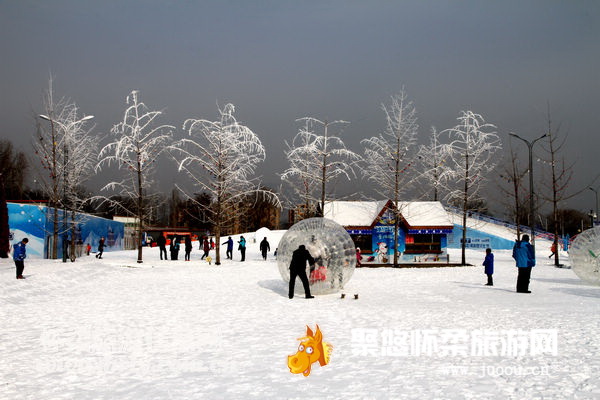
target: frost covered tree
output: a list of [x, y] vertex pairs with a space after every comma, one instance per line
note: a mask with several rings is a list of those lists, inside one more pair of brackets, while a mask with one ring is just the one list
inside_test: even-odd
[[[42, 190], [48, 197], [51, 209], [52, 227], [52, 243], [50, 258], [57, 258], [58, 234], [65, 234], [69, 228], [67, 222], [67, 211], [72, 211], [73, 215], [88, 200], [74, 194], [92, 172], [93, 163], [92, 159], [95, 155], [97, 139], [86, 126], [88, 121], [94, 117], [90, 115], [79, 118], [77, 105], [64, 98], [55, 101], [52, 86], [52, 78], [49, 79], [49, 87], [44, 99], [44, 113], [38, 116], [49, 123], [44, 127], [39, 124], [33, 147], [36, 155], [39, 159], [44, 173], [39, 178]], [[58, 211], [59, 207], [63, 209], [63, 227], [59, 229], [59, 222]]]
[[[192, 193], [178, 186], [179, 190], [200, 209], [205, 210], [210, 222], [214, 226], [216, 242], [216, 264], [220, 265], [220, 238], [225, 226], [235, 218], [235, 210], [239, 202], [251, 195], [258, 196], [280, 207], [279, 198], [270, 191], [262, 189], [257, 179], [253, 177], [258, 164], [265, 160], [265, 150], [259, 138], [251, 129], [237, 121], [234, 115], [235, 109], [234, 104], [226, 104], [219, 112], [219, 119], [215, 121], [203, 119], [187, 119], [182, 126], [188, 132], [188, 136], [172, 146], [173, 154], [178, 164], [178, 169], [188, 176], [194, 189]], [[204, 193], [209, 195], [211, 200], [209, 204], [198, 202], [194, 193]]]
[[418, 129], [416, 111], [412, 102], [408, 100], [406, 93], [403, 89], [399, 94], [392, 96], [390, 104], [381, 106], [386, 116], [386, 129], [382, 134], [360, 141], [364, 148], [364, 163], [365, 167], [362, 171], [363, 175], [374, 184], [371, 188], [385, 198], [392, 200], [396, 208], [396, 214], [394, 230], [394, 266], [398, 266], [398, 225], [400, 214], [400, 197], [407, 189], [410, 181], [408, 172], [415, 160], [414, 148], [416, 143], [416, 137]]
[[52, 259], [56, 259], [58, 255], [58, 247], [59, 223], [58, 210], [61, 203], [61, 175], [60, 171], [61, 159], [61, 148], [62, 138], [58, 125], [55, 125], [54, 121], [65, 121], [70, 112], [71, 106], [64, 98], [55, 101], [53, 92], [52, 77], [49, 80], [49, 88], [45, 94], [43, 102], [44, 114], [50, 121], [50, 129], [44, 129], [41, 125], [38, 120], [36, 137], [33, 145], [35, 154], [39, 158], [44, 174], [38, 177], [42, 190], [47, 196], [50, 208], [52, 211], [51, 215], [52, 223], [52, 243], [49, 256]]
[[[567, 141], [567, 135], [560, 135], [558, 128], [553, 130], [550, 114], [550, 108], [548, 104], [548, 129], [546, 134], [547, 140], [547, 144], [543, 147], [547, 154], [546, 158], [542, 161], [550, 167], [550, 180], [544, 182], [547, 194], [542, 196], [544, 200], [549, 201], [552, 205], [552, 216], [551, 220], [553, 221], [552, 231], [554, 235], [554, 245], [557, 250], [559, 247], [558, 241], [559, 239], [559, 205], [564, 202], [585, 191], [598, 179], [598, 175], [589, 183], [581, 188], [577, 189], [572, 189], [571, 187], [575, 164], [564, 159], [560, 154], [562, 152]], [[554, 257], [555, 266], [560, 266], [559, 254], [556, 250]]]
[[425, 184], [419, 188], [424, 191], [430, 188], [432, 189], [432, 195], [429, 200], [440, 201], [442, 191], [448, 191], [447, 184], [451, 174], [446, 158], [447, 154], [447, 147], [440, 141], [441, 134], [436, 128], [432, 126], [429, 144], [419, 146], [418, 158], [419, 160], [419, 172], [417, 179], [420, 184]]
[[292, 194], [288, 205], [292, 208], [301, 203], [304, 211], [304, 218], [315, 216], [317, 207], [318, 197], [318, 188], [313, 183], [318, 181], [319, 176], [318, 171], [315, 167], [319, 164], [318, 156], [315, 141], [315, 135], [307, 130], [301, 129], [294, 137], [291, 144], [285, 142], [287, 148], [285, 152], [286, 157], [289, 163], [289, 167], [281, 176], [282, 181], [284, 181], [291, 190]]
[[[137, 230], [138, 263], [142, 263], [142, 236], [145, 223], [152, 210], [151, 203], [160, 194], [152, 192], [153, 184], [153, 177], [158, 159], [171, 143], [174, 126], [158, 124], [158, 118], [162, 115], [162, 111], [152, 111], [144, 103], [139, 100], [139, 92], [134, 90], [127, 97], [126, 103], [128, 106], [124, 113], [123, 120], [111, 129], [114, 140], [102, 148], [98, 156], [99, 161], [95, 169], [100, 172], [105, 167], [115, 166], [120, 170], [125, 171], [125, 177], [119, 181], [112, 181], [104, 186], [102, 190], [115, 192], [120, 196], [133, 200], [133, 207], [122, 203], [117, 205], [136, 218]], [[101, 196], [103, 202], [116, 203], [112, 198]]]
[[[331, 122], [318, 120], [312, 117], [304, 117], [296, 121], [304, 123], [285, 153], [291, 166], [282, 173], [281, 179], [295, 189], [298, 197], [308, 205], [307, 210], [314, 209], [316, 203], [317, 215], [322, 216], [327, 197], [332, 198], [331, 194], [327, 193], [327, 187], [342, 175], [349, 180], [351, 175], [355, 177], [354, 166], [361, 159], [359, 155], [346, 148], [342, 139], [329, 129], [336, 125], [346, 124], [350, 122], [339, 120]], [[322, 134], [316, 131], [317, 127], [322, 129]]]
[[78, 213], [84, 212], [85, 206], [90, 203], [91, 197], [87, 191], [83, 190], [83, 185], [91, 176], [94, 172], [96, 164], [99, 147], [100, 136], [93, 132], [93, 127], [88, 129], [85, 125], [85, 121], [89, 120], [93, 116], [86, 116], [80, 119], [77, 116], [77, 110], [75, 107], [73, 117], [74, 121], [66, 125], [63, 139], [64, 143], [64, 164], [63, 179], [65, 208], [70, 214], [70, 228], [71, 232], [70, 253], [73, 257], [75, 253], [75, 246], [76, 242], [75, 231], [76, 223], [82, 219], [78, 215]]
[[509, 141], [509, 152], [507, 161], [500, 174], [500, 178], [509, 184], [509, 188], [506, 188], [501, 185], [499, 185], [500, 190], [505, 194], [509, 201], [507, 209], [511, 210], [511, 216], [516, 226], [517, 238], [520, 239], [521, 229], [521, 222], [524, 215], [526, 205], [523, 200], [525, 198], [524, 189], [522, 184], [523, 178], [529, 171], [520, 167], [518, 161], [517, 157], [510, 140]]
[[462, 224], [463, 228], [461, 245], [462, 251], [461, 263], [465, 266], [466, 262], [465, 248], [466, 250], [467, 215], [470, 210], [469, 204], [477, 203], [480, 198], [479, 194], [487, 178], [486, 174], [493, 170], [497, 163], [496, 158], [496, 152], [502, 148], [500, 139], [493, 130], [495, 126], [485, 122], [482, 116], [471, 111], [462, 111], [458, 118], [459, 124], [452, 128], [442, 131], [449, 136], [449, 143], [446, 148], [448, 152], [448, 162], [455, 189], [450, 191], [447, 197], [451, 201], [457, 202], [462, 205]]

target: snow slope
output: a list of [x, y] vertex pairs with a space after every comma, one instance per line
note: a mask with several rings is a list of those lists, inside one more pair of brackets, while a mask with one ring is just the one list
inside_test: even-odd
[[[512, 241], [516, 240], [516, 228], [512, 229], [506, 226], [499, 224], [482, 220], [477, 218], [467, 217], [467, 228], [479, 230], [499, 237], [505, 239]], [[462, 213], [454, 212], [451, 208], [447, 208], [448, 215], [452, 223], [462, 226], [462, 220], [463, 216]], [[551, 241], [541, 238], [536, 238], [536, 242], [540, 240], [544, 245], [548, 244], [545, 248], [549, 248]], [[529, 234], [529, 228], [522, 225], [521, 229], [523, 233]]]
[[[106, 252], [102, 261], [89, 256], [72, 263], [36, 259], [26, 261], [25, 280], [16, 280], [12, 260], [0, 260], [0, 399], [387, 399], [467, 399], [600, 398], [600, 288], [584, 284], [568, 269], [558, 269], [548, 264], [544, 248], [532, 275], [531, 294], [515, 294], [516, 271], [508, 251], [496, 251], [495, 287], [484, 287], [483, 252], [469, 251], [467, 261], [479, 267], [415, 269], [358, 269], [345, 289], [349, 296], [328, 295], [309, 300], [299, 297], [290, 300], [273, 258], [262, 262], [256, 243], [250, 240], [246, 263], [239, 262], [239, 252], [218, 267], [199, 260], [200, 252], [194, 248], [191, 262], [158, 260], [158, 249], [144, 249], [144, 264], [136, 264], [136, 251]], [[322, 367], [315, 363], [309, 377], [289, 373], [286, 356], [294, 354], [307, 326], [319, 325], [326, 341], [334, 346], [330, 364]], [[556, 334], [556, 352], [550, 345], [532, 355], [526, 342], [523, 353], [512, 355], [492, 344], [503, 343], [516, 331], [522, 339], [539, 329]], [[434, 338], [440, 348], [412, 345], [403, 338]], [[392, 333], [393, 349], [384, 341]], [[282, 232], [269, 232], [274, 242]], [[408, 343], [408, 351], [396, 351]], [[490, 342], [483, 347], [481, 337]]]

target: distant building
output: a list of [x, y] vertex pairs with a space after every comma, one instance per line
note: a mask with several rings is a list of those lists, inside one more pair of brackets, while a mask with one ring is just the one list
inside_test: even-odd
[[[386, 201], [333, 201], [325, 204], [324, 217], [333, 220], [345, 228], [363, 255], [363, 262], [384, 263], [393, 263], [394, 243], [394, 232], [396, 207], [390, 199]], [[444, 208], [440, 202], [400, 202], [398, 206], [400, 217], [398, 224], [398, 243], [399, 261], [426, 261], [435, 260], [447, 254], [448, 236], [453, 232], [453, 224]]]
[[137, 238], [138, 218], [136, 217], [118, 216], [114, 216], [113, 220], [124, 224], [123, 250], [128, 250], [137, 249]]

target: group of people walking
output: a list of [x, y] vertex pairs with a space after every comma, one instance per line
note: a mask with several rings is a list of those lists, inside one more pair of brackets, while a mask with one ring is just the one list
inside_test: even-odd
[[[184, 261], [190, 261], [192, 249], [192, 241], [190, 235], [184, 235], [182, 236], [175, 236], [170, 239], [169, 246], [170, 260], [178, 260], [179, 254], [181, 247], [181, 243], [183, 240], [184, 254]], [[162, 260], [169, 260], [167, 253], [167, 238], [161, 233], [157, 239], [156, 243], [159, 248], [160, 258]], [[207, 238], [204, 238], [204, 250], [205, 253], [202, 259], [206, 257], [212, 246], [214, 249], [214, 243], [211, 238], [210, 243]], [[203, 243], [202, 240], [200, 249], [203, 249]]]
[[[203, 237], [199, 242], [199, 250], [204, 251], [200, 259], [203, 260], [211, 260], [210, 251], [215, 249], [215, 243], [213, 238]], [[181, 236], [174, 236], [170, 242], [170, 260], [177, 260], [180, 249]], [[168, 260], [167, 252], [166, 248], [167, 244], [167, 238], [162, 234], [157, 238], [157, 243], [160, 253], [160, 259]], [[230, 235], [228, 239], [221, 244], [226, 247], [226, 259], [233, 260], [233, 253], [234, 241]], [[190, 261], [190, 257], [192, 249], [191, 235], [185, 235], [184, 239], [185, 261]], [[240, 253], [240, 261], [244, 263], [246, 254], [246, 239], [241, 235], [238, 244], [238, 250]], [[264, 260], [267, 260], [267, 254], [271, 249], [266, 237], [260, 242], [260, 250]]]

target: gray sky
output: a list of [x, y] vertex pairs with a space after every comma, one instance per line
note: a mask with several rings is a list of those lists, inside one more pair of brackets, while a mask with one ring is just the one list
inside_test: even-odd
[[[275, 187], [280, 181], [275, 172], [284, 171], [283, 140], [290, 140], [298, 129], [295, 119], [305, 116], [351, 121], [342, 136], [349, 148], [360, 152], [359, 140], [381, 133], [385, 120], [379, 105], [404, 87], [418, 110], [421, 142], [425, 142], [432, 124], [440, 130], [454, 126], [460, 110], [473, 110], [498, 127], [498, 133], [506, 141], [509, 130], [531, 140], [547, 130], [546, 104], [550, 104], [552, 120], [569, 139], [564, 155], [576, 162], [574, 186], [587, 184], [600, 170], [598, 129], [600, 117], [600, 2], [571, 0], [461, 1], [266, 1], [0, 0], [0, 134], [28, 153], [33, 130], [32, 111], [41, 112], [41, 99], [51, 73], [55, 79], [55, 94], [76, 101], [82, 113], [96, 115], [97, 132], [106, 132], [122, 118], [127, 94], [134, 89], [141, 90], [141, 99], [152, 109], [164, 109], [162, 122], [180, 127], [186, 117], [216, 119], [216, 104], [235, 103], [238, 119], [259, 135], [267, 150], [267, 162], [260, 170], [264, 183]], [[582, 210], [593, 208], [594, 194], [588, 189], [569, 204]], [[166, 163], [170, 182], [176, 179], [174, 165]]]

